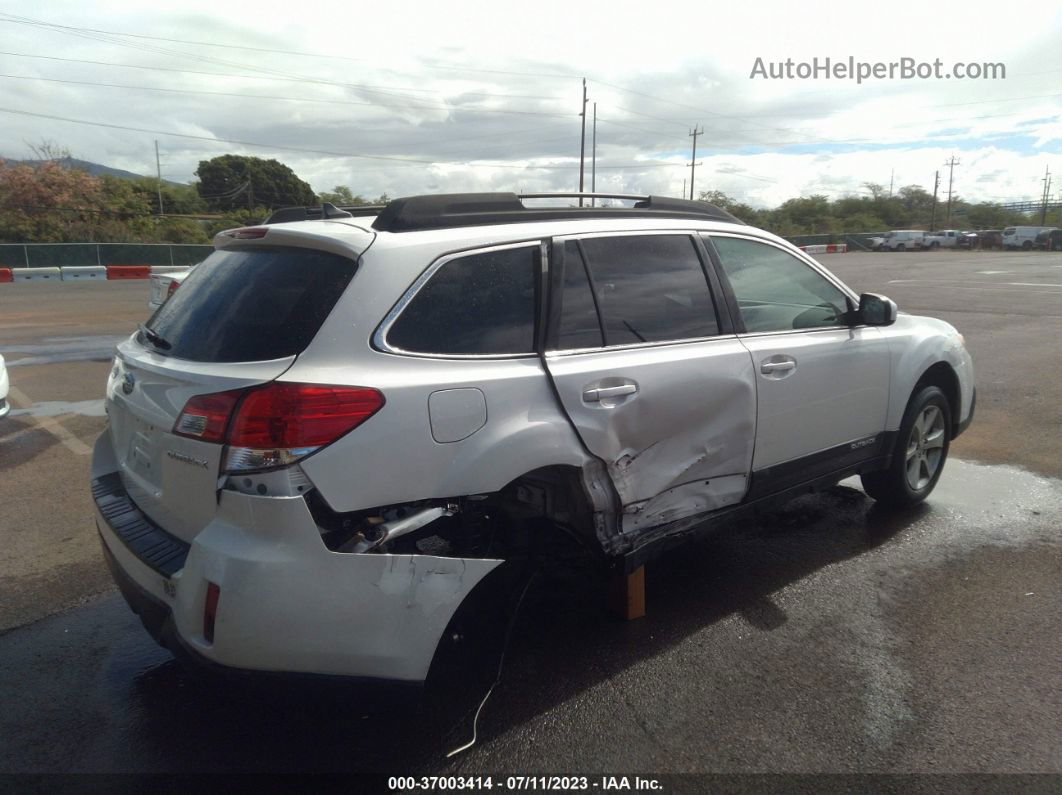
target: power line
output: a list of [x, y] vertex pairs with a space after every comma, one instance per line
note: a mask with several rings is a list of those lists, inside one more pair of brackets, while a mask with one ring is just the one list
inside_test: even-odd
[[[253, 75], [239, 75], [151, 66], [66, 58], [62, 57], [0, 51], [0, 55], [7, 55], [122, 68], [131, 68], [203, 76], [221, 77], [252, 80], [270, 80], [286, 82], [307, 82], [342, 88], [356, 86], [352, 84], [315, 80], [304, 81], [297, 78], [269, 77]], [[389, 97], [414, 100], [398, 104], [367, 100], [360, 101], [346, 100], [302, 99], [301, 101], [329, 102], [330, 103], [406, 109], [439, 109], [453, 112], [494, 113], [540, 116], [558, 118], [568, 118], [567, 114], [494, 108], [478, 108], [448, 104], [425, 104], [416, 99], [380, 91], [374, 91]], [[200, 90], [125, 85], [29, 76], [2, 75], [13, 79], [34, 80], [132, 89], [227, 96], [240, 96], [267, 99], [290, 100], [293, 98], [225, 92], [215, 92]]]
[[[554, 165], [460, 162], [324, 150], [254, 142], [244, 140], [182, 133], [86, 120], [0, 107], [0, 112], [98, 127], [205, 141], [213, 143], [227, 143], [279, 151], [288, 151], [337, 157], [365, 159], [424, 165], [458, 165], [474, 168], [489, 168], [531, 170], [577, 170], [579, 165]], [[639, 163], [633, 164], [602, 166], [598, 168], [614, 170], [657, 168], [672, 168], [681, 165], [676, 163]]]
[[[174, 43], [242, 50], [275, 54], [281, 54], [365, 63], [367, 59], [331, 54], [288, 50], [193, 40], [188, 40], [82, 27], [65, 26], [54, 23], [22, 17], [5, 19], [0, 21], [81, 32], [87, 32], [121, 37], [136, 38]], [[579, 79], [576, 75], [557, 73], [544, 73], [478, 68], [469, 66], [422, 63], [423, 68], [433, 69], [537, 77], [572, 79]]]
[[293, 97], [190, 89], [120, 84], [7, 74], [0, 74], [0, 78], [49, 82], [76, 85], [170, 93], [212, 96], [218, 96], [327, 104], [406, 109], [440, 109], [455, 112], [486, 113], [497, 113], [540, 116], [556, 118], [568, 118], [567, 114], [499, 109], [473, 108], [452, 105], [392, 104], [370, 101], [345, 100], [302, 97]]

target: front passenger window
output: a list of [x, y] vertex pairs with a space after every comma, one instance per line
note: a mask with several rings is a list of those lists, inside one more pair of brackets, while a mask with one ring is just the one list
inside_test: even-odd
[[845, 325], [848, 300], [843, 292], [807, 264], [785, 251], [772, 245], [752, 240], [726, 237], [711, 237], [737, 300], [746, 331], [751, 332], [779, 331]]

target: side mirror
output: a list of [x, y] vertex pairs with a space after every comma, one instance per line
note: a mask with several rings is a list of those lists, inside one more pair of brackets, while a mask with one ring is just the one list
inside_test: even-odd
[[897, 317], [897, 306], [895, 302], [883, 295], [871, 293], [863, 293], [860, 297], [857, 319], [859, 323], [874, 326], [887, 326], [893, 324]]

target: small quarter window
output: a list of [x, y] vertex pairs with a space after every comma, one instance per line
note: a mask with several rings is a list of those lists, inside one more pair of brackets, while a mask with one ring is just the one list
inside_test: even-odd
[[561, 311], [557, 336], [557, 349], [561, 350], [582, 348], [601, 347], [603, 342], [599, 319], [587, 274], [577, 243], [573, 241], [566, 241], [564, 251], [564, 281], [561, 299]]
[[385, 342], [393, 348], [412, 353], [455, 355], [494, 355], [531, 353], [534, 349], [535, 287], [538, 253], [537, 245], [478, 253], [453, 259], [442, 265], [416, 294], [388, 331]]

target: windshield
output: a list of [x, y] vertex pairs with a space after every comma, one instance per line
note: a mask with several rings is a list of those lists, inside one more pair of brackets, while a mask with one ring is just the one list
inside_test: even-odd
[[217, 250], [188, 274], [181, 287], [152, 316], [142, 328], [137, 340], [164, 355], [200, 362], [262, 361], [287, 357], [302, 352], [319, 329], [354, 274], [356, 266], [354, 259], [310, 249], [277, 247]]

